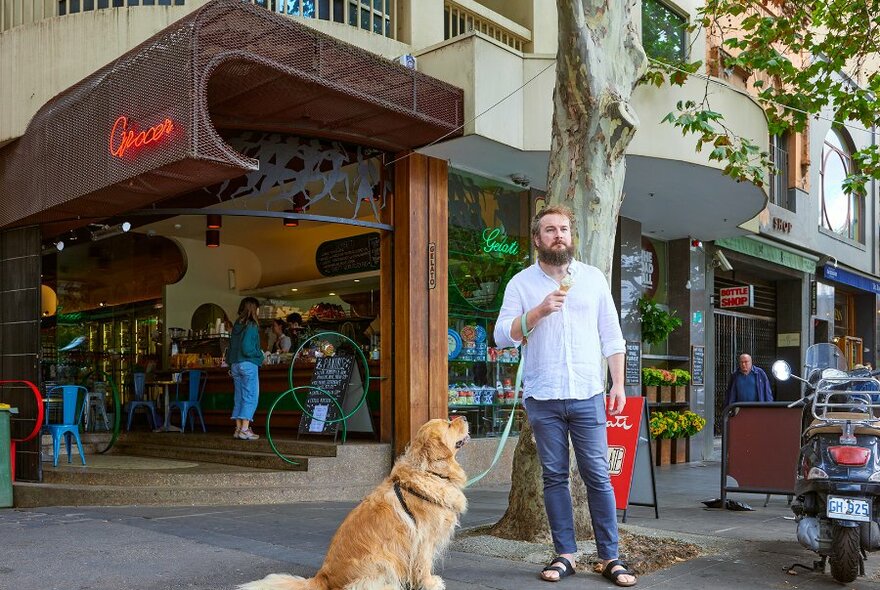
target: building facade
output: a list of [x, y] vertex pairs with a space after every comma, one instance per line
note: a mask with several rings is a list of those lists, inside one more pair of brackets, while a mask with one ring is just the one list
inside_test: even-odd
[[[264, 301], [268, 320], [294, 308], [330, 323], [332, 305], [340, 305], [383, 379], [366, 387], [378, 437], [400, 449], [423, 420], [459, 412], [479, 435], [494, 435], [509, 413], [503, 408], [516, 352], [495, 349], [489, 337], [505, 281], [531, 260], [528, 223], [546, 193], [557, 35], [555, 7], [540, 0], [327, 0], [175, 2], [0, 0], [0, 144], [0, 290], [4, 297], [0, 354], [2, 374], [39, 381], [59, 380], [88, 362], [124, 384], [137, 364], [209, 363], [221, 355], [192, 346], [189, 331], [210, 331], [197, 311], [206, 303], [233, 319], [239, 297], [252, 294]], [[809, 343], [839, 339], [853, 361], [876, 363], [876, 197], [850, 202], [831, 189], [851, 149], [874, 139], [814, 122], [808, 134], [771, 139], [760, 107], [719, 64], [717, 41], [686, 31], [699, 2], [643, 0], [637, 19], [649, 57], [665, 61], [706, 56], [706, 69], [680, 86], [638, 87], [633, 100], [642, 125], [628, 149], [625, 194], [618, 229], [612, 286], [638, 367], [693, 369], [696, 358], [704, 369], [679, 409], [689, 408], [718, 425], [719, 398], [738, 351], [752, 352], [758, 365], [781, 356], [798, 366]], [[708, 87], [729, 128], [775, 154], [781, 171], [766, 188], [734, 181], [691, 140], [662, 120], [678, 101], [701, 100]], [[642, 344], [638, 300], [644, 296], [673, 311], [685, 322], [664, 344]], [[46, 354], [89, 329], [89, 360]], [[719, 288], [751, 286], [750, 306], [722, 309]], [[318, 256], [343, 242], [337, 258], [354, 260], [375, 232], [373, 260], [349, 266]], [[151, 277], [151, 286], [129, 292], [96, 284], [94, 278], [120, 268], [116, 285]], [[690, 459], [707, 458], [712, 448], [712, 426], [690, 442]], [[228, 410], [228, 388], [214, 382], [215, 425]], [[97, 333], [124, 329], [142, 342], [120, 346]], [[134, 224], [129, 236], [90, 240], [126, 221]], [[63, 309], [41, 307], [40, 286], [51, 289]], [[181, 352], [172, 328], [186, 331], [190, 352]], [[641, 395], [641, 382], [632, 380], [626, 392]], [[23, 448], [21, 465], [40, 461]], [[39, 469], [20, 468], [19, 476], [39, 477]], [[211, 228], [209, 214], [222, 216], [221, 228]]]

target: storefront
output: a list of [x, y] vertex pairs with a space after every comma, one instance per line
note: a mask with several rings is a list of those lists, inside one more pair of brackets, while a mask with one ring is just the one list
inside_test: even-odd
[[[3, 320], [3, 374], [38, 382], [113, 378], [130, 400], [131, 376], [138, 372], [196, 368], [208, 375], [205, 404], [209, 428], [227, 428], [232, 386], [222, 362], [230, 325], [242, 296], [258, 296], [267, 350], [271, 321], [297, 312], [303, 316], [303, 366], [295, 371], [297, 384], [308, 381], [308, 363], [325, 352], [322, 340], [308, 337], [326, 330], [343, 333], [364, 351], [375, 379], [366, 388], [375, 437], [401, 448], [421, 422], [447, 413], [445, 351], [436, 346], [447, 326], [446, 223], [447, 164], [408, 151], [445, 134], [456, 133], [462, 118], [462, 91], [253, 6], [230, 0], [206, 5], [53, 100], [35, 116], [25, 136], [0, 152], [1, 230], [0, 260], [26, 260], [44, 271], [39, 279], [4, 263], [0, 279], [4, 309], [16, 310]], [[262, 372], [263, 391], [277, 393], [286, 389], [287, 354], [274, 355]], [[17, 475], [23, 479], [40, 479], [39, 450], [22, 448]]]
[[847, 363], [850, 368], [858, 364], [868, 364], [876, 368], [876, 318], [878, 314], [877, 296], [880, 292], [880, 282], [874, 279], [852, 271], [840, 268], [838, 264], [828, 263], [821, 268], [823, 282], [828, 291], [833, 289], [833, 322], [828, 326], [823, 326], [826, 340], [834, 343], [844, 352]]
[[[449, 380], [449, 413], [467, 417], [474, 437], [496, 436], [503, 430], [513, 406], [516, 368], [519, 362], [519, 351], [515, 348], [498, 348], [494, 342], [495, 324], [508, 280], [531, 262], [530, 222], [540, 193], [485, 178], [461, 170], [449, 169], [449, 321], [448, 336]], [[514, 432], [518, 431], [522, 413], [518, 411]]]

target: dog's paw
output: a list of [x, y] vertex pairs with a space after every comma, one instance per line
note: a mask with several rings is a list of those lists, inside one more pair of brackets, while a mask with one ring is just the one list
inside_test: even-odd
[[441, 577], [436, 575], [431, 575], [425, 579], [422, 583], [423, 590], [445, 590], [445, 583]]
[[261, 580], [252, 582], [238, 586], [236, 590], [290, 590], [305, 587], [306, 580], [298, 576], [293, 576], [286, 574], [272, 574]]

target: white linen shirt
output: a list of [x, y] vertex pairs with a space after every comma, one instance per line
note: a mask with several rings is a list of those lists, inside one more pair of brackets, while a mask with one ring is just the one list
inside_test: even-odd
[[[568, 268], [573, 282], [560, 311], [551, 314], [540, 321], [529, 337], [524, 352], [523, 386], [524, 396], [541, 400], [556, 399], [587, 399], [604, 393], [605, 371], [602, 359], [625, 351], [625, 340], [622, 335], [617, 312], [606, 278], [598, 268], [573, 260]], [[539, 264], [535, 263], [515, 275], [508, 283], [494, 333], [495, 341], [498, 347], [518, 346], [520, 342], [513, 339], [510, 333], [514, 323], [520, 321], [520, 316], [539, 305], [549, 293], [559, 288], [559, 284], [542, 270]]]

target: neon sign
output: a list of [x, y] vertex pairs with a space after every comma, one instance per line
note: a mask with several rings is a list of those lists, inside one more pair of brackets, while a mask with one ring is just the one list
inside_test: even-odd
[[501, 228], [487, 228], [482, 232], [483, 245], [482, 250], [487, 253], [497, 252], [509, 255], [516, 255], [518, 252], [518, 243], [515, 237], [509, 240], [507, 235]]
[[174, 129], [174, 124], [172, 120], [167, 118], [162, 122], [141, 132], [133, 125], [129, 127], [127, 116], [118, 116], [113, 125], [109, 140], [109, 150], [112, 155], [121, 158], [131, 149], [155, 143], [170, 135]]

